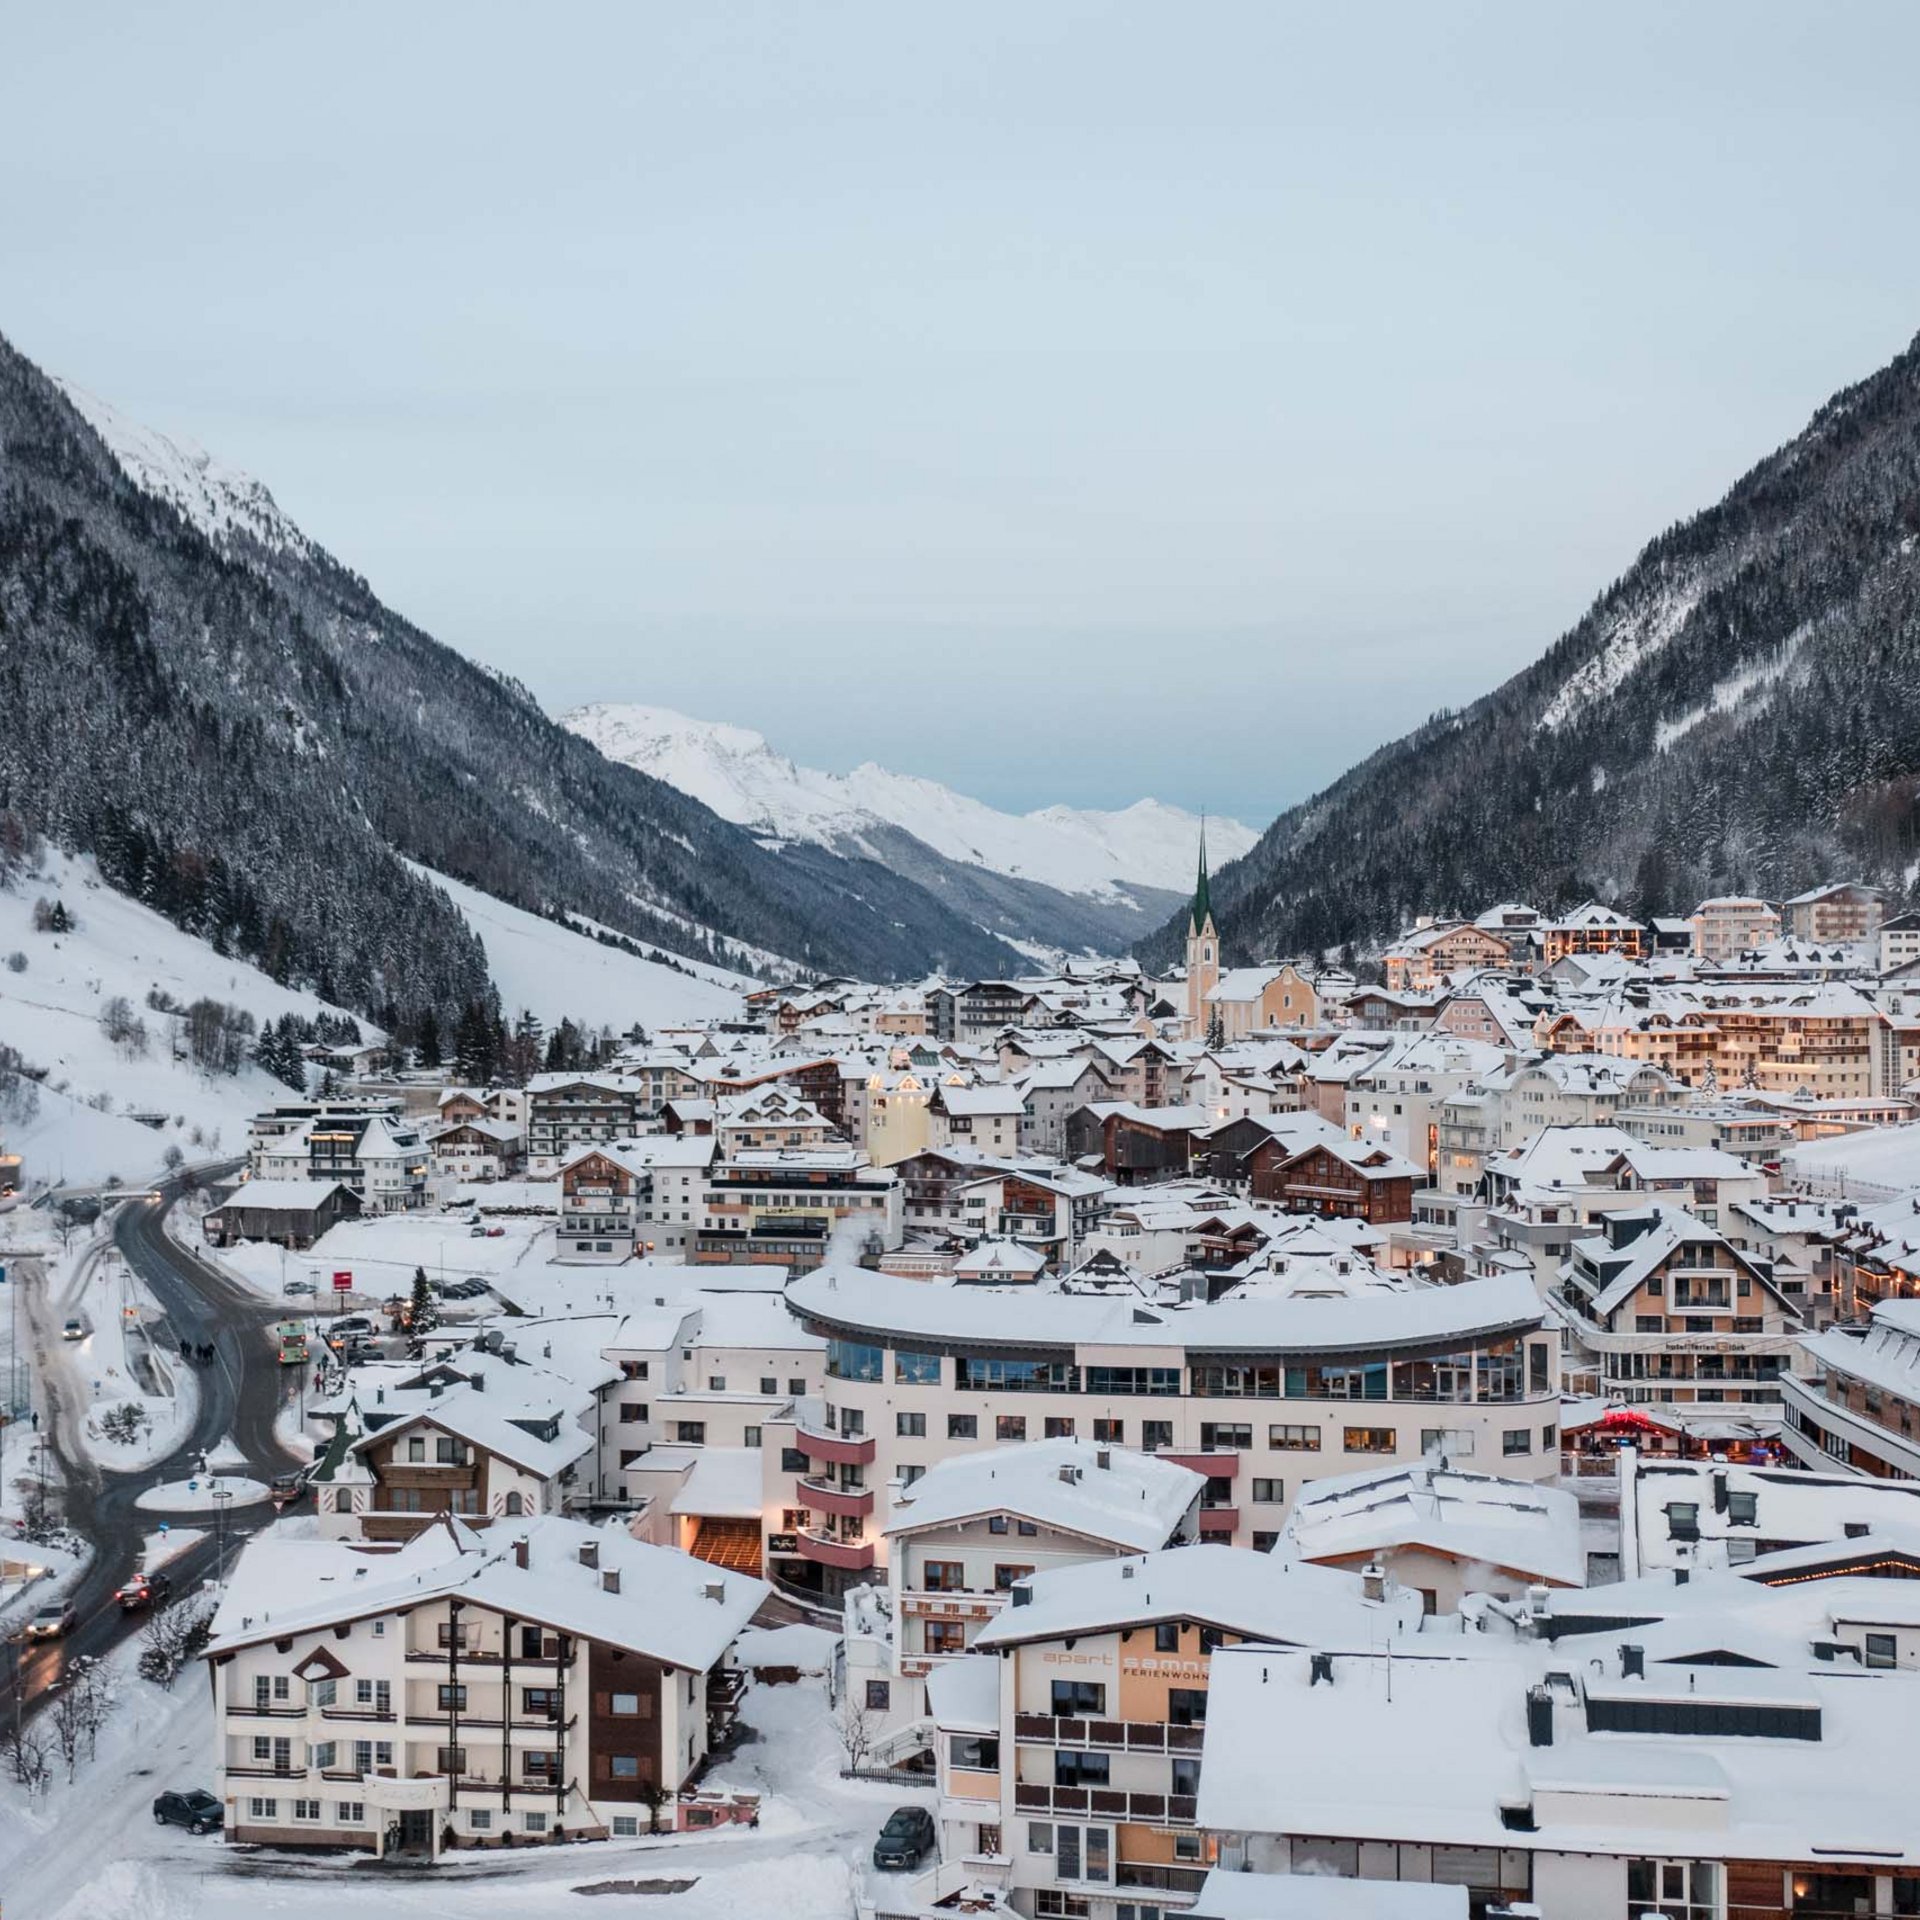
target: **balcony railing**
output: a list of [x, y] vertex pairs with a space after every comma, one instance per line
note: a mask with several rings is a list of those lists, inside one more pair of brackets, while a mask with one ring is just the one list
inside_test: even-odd
[[1093, 1718], [1022, 1713], [1015, 1716], [1015, 1737], [1018, 1742], [1061, 1747], [1135, 1751], [1198, 1752], [1204, 1743], [1204, 1726], [1130, 1722]]
[[1241, 1464], [1241, 1456], [1238, 1451], [1214, 1450], [1195, 1452], [1183, 1452], [1161, 1449], [1158, 1456], [1210, 1478], [1232, 1479], [1238, 1476]]
[[796, 1479], [796, 1504], [841, 1516], [864, 1517], [873, 1512], [874, 1496], [872, 1489], [844, 1487], [826, 1479], [808, 1476]]
[[1231, 1534], [1239, 1524], [1240, 1518], [1239, 1508], [1221, 1505], [1204, 1507], [1199, 1512], [1199, 1530], [1202, 1536]]
[[1192, 1826], [1196, 1820], [1197, 1797], [1189, 1794], [1160, 1794], [1105, 1787], [1072, 1787], [1023, 1782], [1015, 1782], [1015, 1807], [1019, 1812], [1067, 1814], [1162, 1826]]
[[904, 1615], [938, 1619], [983, 1621], [994, 1617], [1007, 1605], [1008, 1595], [964, 1592], [956, 1594], [925, 1591], [904, 1593], [901, 1597], [901, 1610]]
[[811, 1457], [839, 1465], [871, 1465], [876, 1457], [876, 1442], [873, 1436], [849, 1437], [802, 1425], [797, 1430], [797, 1445]]
[[872, 1543], [864, 1541], [852, 1542], [840, 1541], [812, 1531], [803, 1530], [793, 1536], [800, 1557], [813, 1563], [846, 1571], [862, 1571], [874, 1566], [874, 1549]]

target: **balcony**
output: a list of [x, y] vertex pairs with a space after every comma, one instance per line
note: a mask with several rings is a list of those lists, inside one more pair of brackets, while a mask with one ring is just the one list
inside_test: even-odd
[[808, 1476], [796, 1480], [796, 1503], [809, 1509], [847, 1517], [865, 1517], [873, 1511], [874, 1496], [871, 1489], [843, 1487], [823, 1478]]
[[1067, 1787], [1039, 1783], [1015, 1782], [1015, 1807], [1021, 1813], [1064, 1814], [1160, 1826], [1193, 1826], [1196, 1821], [1197, 1800], [1195, 1795], [1158, 1794], [1105, 1787]]
[[811, 1531], [801, 1531], [793, 1536], [799, 1557], [815, 1564], [845, 1571], [864, 1571], [874, 1566], [874, 1549], [870, 1542], [845, 1542]]
[[811, 1457], [837, 1465], [870, 1465], [876, 1459], [876, 1440], [871, 1436], [848, 1437], [803, 1425], [797, 1428], [797, 1445]]
[[1200, 1752], [1204, 1742], [1204, 1726], [1152, 1722], [1144, 1723], [1024, 1713], [1016, 1714], [1015, 1738], [1022, 1743], [1062, 1747], [1158, 1752]]
[[1199, 1531], [1203, 1537], [1231, 1535], [1239, 1525], [1240, 1513], [1238, 1508], [1230, 1506], [1202, 1507], [1198, 1515]]
[[1001, 1594], [963, 1593], [950, 1594], [931, 1591], [903, 1593], [900, 1604], [904, 1616], [942, 1620], [963, 1620], [984, 1621], [995, 1617], [1006, 1605], [1008, 1596]]
[[1156, 1456], [1210, 1478], [1234, 1480], [1240, 1471], [1241, 1455], [1236, 1451], [1212, 1451], [1183, 1453], [1161, 1449]]

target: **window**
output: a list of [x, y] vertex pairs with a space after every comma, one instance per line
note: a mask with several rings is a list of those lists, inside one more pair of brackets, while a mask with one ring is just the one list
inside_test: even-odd
[[1533, 1394], [1545, 1394], [1551, 1389], [1550, 1365], [1550, 1348], [1543, 1344], [1535, 1344], [1528, 1347], [1529, 1375], [1529, 1391]]
[[1890, 1669], [1897, 1665], [1897, 1638], [1895, 1634], [1867, 1632], [1864, 1637], [1863, 1663], [1867, 1668]]
[[1034, 1821], [1028, 1823], [1028, 1852], [1038, 1854], [1051, 1855], [1054, 1850], [1054, 1830], [1051, 1823]]
[[490, 1831], [493, 1823], [493, 1812], [489, 1809], [473, 1809], [468, 1812], [469, 1829], [478, 1832]]
[[1730, 1525], [1757, 1525], [1757, 1490], [1729, 1490], [1727, 1494], [1727, 1518]]
[[941, 1361], [939, 1355], [904, 1351], [898, 1351], [894, 1357], [894, 1379], [897, 1384], [910, 1385], [939, 1385], [941, 1380]]
[[683, 1421], [675, 1422], [675, 1438], [680, 1444], [703, 1445], [705, 1441], [706, 1427], [703, 1421]]
[[947, 1421], [947, 1438], [952, 1439], [963, 1439], [970, 1440], [978, 1437], [978, 1417], [972, 1414], [949, 1414]]
[[926, 1434], [926, 1415], [922, 1412], [899, 1412], [896, 1416], [896, 1437], [917, 1438], [924, 1438]]
[[640, 1776], [640, 1768], [638, 1756], [616, 1754], [609, 1756], [610, 1776], [616, 1780], [628, 1780], [637, 1781]]
[[997, 1770], [1000, 1765], [1000, 1745], [997, 1735], [952, 1735], [949, 1744], [949, 1764], [954, 1767], [970, 1770], [989, 1771]]
[[437, 1749], [437, 1771], [456, 1778], [465, 1774], [467, 1765], [466, 1748], [457, 1746], [444, 1746]]
[[1717, 1863], [1653, 1859], [1628, 1859], [1627, 1864], [1628, 1905], [1634, 1911], [1657, 1911], [1670, 1920], [1712, 1920], [1718, 1911], [1719, 1868]]
[[275, 1821], [278, 1816], [278, 1801], [270, 1798], [250, 1797], [248, 1803], [249, 1818], [258, 1821]]
[[865, 1684], [865, 1703], [868, 1711], [885, 1712], [890, 1709], [890, 1681], [869, 1679]]
[[787, 1382], [787, 1393], [791, 1396], [804, 1396], [807, 1391], [807, 1383], [804, 1378], [790, 1378]]
[[445, 1437], [438, 1437], [435, 1442], [437, 1463], [449, 1465], [464, 1465], [464, 1450], [461, 1443], [456, 1439]]
[[1030, 1565], [1002, 1563], [995, 1566], [994, 1583], [995, 1591], [1008, 1592], [1019, 1581], [1028, 1578], [1034, 1570]]
[[1202, 1836], [1192, 1832], [1177, 1832], [1174, 1836], [1174, 1858], [1178, 1861], [1199, 1861], [1202, 1857]]
[[1284, 1481], [1276, 1478], [1256, 1478], [1251, 1481], [1250, 1497], [1253, 1504], [1283, 1504], [1285, 1499]]
[[825, 1371], [828, 1378], [878, 1383], [883, 1379], [884, 1353], [878, 1346], [842, 1340], [829, 1340], [826, 1349]]
[[1346, 1427], [1344, 1431], [1344, 1450], [1350, 1453], [1381, 1454], [1394, 1452], [1397, 1444], [1396, 1430], [1392, 1428], [1372, 1427]]
[[1054, 1779], [1056, 1785], [1071, 1787], [1105, 1787], [1110, 1782], [1110, 1756], [1104, 1752], [1085, 1752], [1063, 1749], [1054, 1753]]
[[1174, 1688], [1169, 1690], [1167, 1709], [1168, 1724], [1182, 1726], [1202, 1726], [1206, 1723], [1207, 1692], [1203, 1689]]
[[1203, 1422], [1201, 1428], [1201, 1443], [1204, 1451], [1224, 1451], [1250, 1448], [1252, 1444], [1252, 1430], [1250, 1424], [1238, 1423]]
[[1658, 1333], [1664, 1330], [1664, 1320], [1662, 1316], [1641, 1314], [1635, 1317], [1635, 1331], [1639, 1333]]
[[331, 1741], [314, 1743], [311, 1747], [309, 1761], [310, 1767], [323, 1771], [335, 1769], [337, 1758], [337, 1743]]
[[528, 1687], [522, 1689], [522, 1707], [523, 1717], [536, 1720], [551, 1720], [557, 1717], [559, 1696], [556, 1689], [544, 1687]]
[[776, 1377], [764, 1377], [759, 1378], [758, 1391], [762, 1397], [776, 1397], [778, 1392], [778, 1383]]
[[528, 1812], [523, 1815], [523, 1829], [530, 1833], [545, 1833], [548, 1829], [548, 1815], [544, 1812]]
[[523, 1625], [520, 1630], [519, 1654], [521, 1658], [537, 1659], [542, 1657], [543, 1649], [543, 1629], [537, 1626]]
[[727, 1391], [726, 1380], [724, 1376], [715, 1375], [708, 1378], [708, 1391], [716, 1393], [723, 1393]]
[[561, 1776], [563, 1756], [559, 1752], [551, 1750], [530, 1750], [522, 1754], [522, 1772], [529, 1779], [551, 1782]]
[[1093, 1420], [1093, 1438], [1098, 1443], [1120, 1445], [1125, 1445], [1125, 1421], [1120, 1419], [1097, 1419]]
[[1280, 1536], [1277, 1530], [1256, 1530], [1252, 1534], [1252, 1550], [1256, 1552], [1271, 1552], [1275, 1550]]
[[625, 1403], [619, 1407], [619, 1421], [623, 1424], [635, 1424], [642, 1423], [648, 1418], [648, 1409], [645, 1404]]
[[309, 1701], [312, 1706], [323, 1709], [332, 1708], [335, 1704], [337, 1693], [337, 1682], [330, 1678], [314, 1682], [309, 1689]]
[[1175, 1653], [1179, 1652], [1181, 1628], [1179, 1622], [1158, 1622], [1154, 1628], [1154, 1646], [1156, 1653]]
[[1083, 1681], [1054, 1680], [1051, 1684], [1051, 1711], [1056, 1716], [1076, 1717], [1088, 1715], [1100, 1716], [1105, 1713], [1106, 1689], [1103, 1683]]
[[1002, 1415], [996, 1417], [995, 1436], [999, 1442], [1020, 1442], [1026, 1439], [1027, 1422], [1024, 1416]]
[[936, 1593], [962, 1592], [966, 1590], [965, 1566], [962, 1561], [928, 1560], [923, 1563], [922, 1591]]
[[865, 1434], [865, 1416], [862, 1410], [849, 1408], [841, 1410], [839, 1416], [842, 1435], [851, 1439]]
[[1669, 1525], [1670, 1538], [1676, 1540], [1696, 1540], [1700, 1538], [1698, 1519], [1698, 1504], [1693, 1502], [1668, 1502], [1665, 1509]]
[[463, 1684], [451, 1684], [441, 1683], [437, 1689], [439, 1709], [443, 1712], [465, 1711], [467, 1706], [467, 1687]]
[[1271, 1424], [1269, 1428], [1269, 1447], [1275, 1450], [1318, 1451], [1321, 1447], [1321, 1431], [1318, 1427], [1295, 1424]]
[[1158, 1420], [1143, 1420], [1141, 1448], [1148, 1453], [1173, 1446], [1173, 1422]]
[[408, 1438], [407, 1445], [407, 1459], [409, 1463], [424, 1463], [426, 1458], [426, 1443], [424, 1435]]
[[1547, 1423], [1540, 1428], [1540, 1445], [1542, 1453], [1551, 1453], [1557, 1445], [1558, 1428], [1556, 1423]]
[[1531, 1431], [1527, 1429], [1509, 1429], [1502, 1432], [1502, 1450], [1503, 1456], [1525, 1455], [1531, 1453], [1533, 1444]]
[[367, 1708], [380, 1713], [390, 1712], [391, 1706], [391, 1683], [383, 1680], [377, 1682], [363, 1679], [355, 1681], [355, 1701], [357, 1707]]
[[641, 1711], [640, 1696], [636, 1693], [627, 1693], [615, 1692], [609, 1696], [609, 1707], [612, 1714], [618, 1716], [637, 1716]]
[[365, 1824], [365, 1812], [364, 1803], [359, 1801], [336, 1802], [335, 1815], [337, 1825], [349, 1826]]
[[1061, 1417], [1049, 1416], [1044, 1419], [1043, 1428], [1045, 1439], [1072, 1439], [1075, 1435], [1075, 1421], [1070, 1417]]

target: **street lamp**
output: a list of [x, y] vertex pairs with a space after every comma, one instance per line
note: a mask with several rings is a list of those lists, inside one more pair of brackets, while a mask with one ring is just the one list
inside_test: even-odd
[[215, 1580], [218, 1584], [224, 1576], [224, 1539], [227, 1509], [234, 1497], [231, 1489], [216, 1487], [210, 1490], [210, 1499], [213, 1505], [216, 1519], [216, 1559]]

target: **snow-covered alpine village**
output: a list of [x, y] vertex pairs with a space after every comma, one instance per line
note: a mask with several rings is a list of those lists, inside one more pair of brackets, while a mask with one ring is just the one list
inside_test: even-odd
[[[6, 1181], [4, 1876], [10, 1912], [570, 1912], [579, 1893], [675, 1895], [674, 1915], [1260, 1920], [1273, 1916], [1881, 1914], [1920, 1911], [1919, 1823], [1903, 1753], [1920, 1693], [1920, 924], [1844, 880], [1784, 901], [1714, 898], [1667, 919], [1493, 902], [1470, 918], [1424, 918], [1376, 955], [1223, 968], [1203, 851], [1178, 967], [1070, 960], [1007, 979], [756, 984], [627, 960], [639, 1021], [394, 1038], [219, 959], [55, 855], [4, 894], [24, 980], [65, 1010], [58, 1086], [19, 1051]], [[208, 969], [259, 1010], [231, 1072], [206, 1070]], [[549, 976], [603, 952], [579, 933], [535, 922]], [[56, 1837], [112, 1834], [93, 1862]]]

